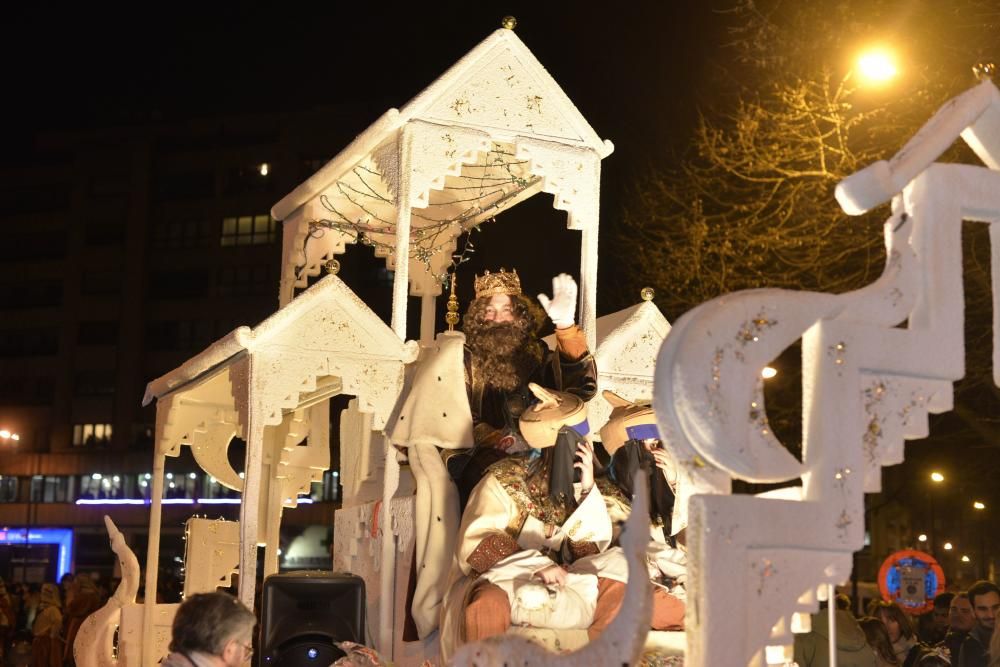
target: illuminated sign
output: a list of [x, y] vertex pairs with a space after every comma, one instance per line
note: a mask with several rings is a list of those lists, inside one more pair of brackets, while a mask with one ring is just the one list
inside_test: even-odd
[[929, 554], [915, 550], [902, 550], [891, 555], [883, 562], [878, 575], [879, 590], [884, 600], [898, 603], [903, 610], [913, 614], [922, 614], [932, 611], [934, 597], [945, 589], [945, 579], [943, 571], [935, 559]]
[[71, 570], [73, 543], [73, 530], [64, 528], [32, 528], [26, 533], [26, 529], [18, 529], [2, 528], [0, 532], [0, 544], [15, 545], [32, 545], [36, 544], [59, 545], [56, 580], [59, 580]]

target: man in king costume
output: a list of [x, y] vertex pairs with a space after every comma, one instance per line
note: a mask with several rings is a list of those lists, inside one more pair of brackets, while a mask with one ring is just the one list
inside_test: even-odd
[[[605, 502], [594, 482], [592, 445], [581, 435], [587, 432], [585, 404], [578, 396], [563, 392], [549, 392], [531, 382], [530, 389], [540, 401], [523, 411], [519, 420], [519, 433], [529, 448], [494, 463], [473, 490], [463, 516], [448, 595], [442, 615], [442, 651], [445, 658], [460, 644], [504, 633], [511, 625], [562, 630], [576, 630], [593, 639], [610, 622], [620, 605], [624, 584], [575, 570], [578, 564], [605, 549], [611, 543], [612, 527]], [[579, 470], [579, 482], [574, 483], [574, 472]]]
[[[465, 379], [473, 421], [474, 448], [449, 459], [448, 467], [458, 486], [462, 508], [466, 504], [469, 494], [489, 466], [510, 453], [528, 449], [518, 427], [518, 419], [533, 400], [527, 384], [533, 382], [543, 387], [567, 392], [587, 401], [597, 393], [597, 370], [583, 333], [575, 323], [577, 300], [577, 285], [571, 276], [562, 273], [554, 278], [552, 299], [542, 294], [537, 297], [542, 308], [522, 293], [519, 274], [502, 270], [475, 278], [475, 297], [463, 319], [463, 331], [466, 336], [465, 361]], [[546, 313], [556, 327], [557, 350], [551, 351], [538, 337]]]

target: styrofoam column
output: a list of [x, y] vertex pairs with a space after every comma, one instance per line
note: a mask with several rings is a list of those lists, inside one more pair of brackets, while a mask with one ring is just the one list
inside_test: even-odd
[[158, 442], [153, 465], [149, 528], [146, 563], [145, 591], [143, 602], [143, 623], [141, 664], [143, 667], [155, 665], [156, 659], [161, 656], [154, 656], [155, 638], [154, 629], [156, 601], [156, 594], [158, 583], [158, 569], [162, 512], [162, 502], [165, 462], [165, 457]]
[[393, 660], [394, 614], [395, 597], [396, 543], [392, 517], [392, 501], [399, 484], [400, 466], [396, 456], [397, 452], [386, 440], [386, 449], [383, 482], [382, 506], [378, 516], [381, 539], [380, 593], [379, 620], [379, 642], [377, 649], [389, 660]]
[[246, 448], [243, 491], [240, 512], [240, 556], [238, 598], [250, 609], [254, 608], [257, 562], [259, 507], [262, 472], [264, 425], [262, 408], [256, 398], [257, 372], [257, 361], [252, 353], [246, 361], [248, 365], [248, 380], [246, 385], [249, 396], [242, 397], [247, 403]]
[[436, 315], [436, 296], [432, 294], [423, 294], [421, 302], [421, 314], [420, 343], [427, 346], [433, 342], [435, 333]]
[[277, 471], [279, 467], [277, 462], [269, 466], [269, 491], [266, 512], [267, 531], [266, 529], [267, 542], [265, 546], [264, 568], [263, 577], [275, 574], [279, 571], [278, 551], [280, 547], [280, 528], [283, 509], [282, 481], [276, 478]]
[[399, 143], [399, 174], [397, 200], [396, 240], [391, 327], [401, 340], [406, 340], [407, 309], [409, 290], [409, 256], [411, 221], [411, 164], [412, 154], [411, 145], [412, 137], [408, 125], [401, 129]]
[[581, 247], [580, 292], [580, 314], [579, 321], [585, 335], [588, 347], [592, 351], [596, 349], [596, 309], [598, 252], [598, 226], [596, 222], [582, 230]]
[[827, 594], [828, 598], [827, 602], [828, 618], [828, 631], [829, 667], [837, 667], [837, 647], [836, 624], [836, 609], [835, 588], [833, 584], [828, 584], [828, 589]]

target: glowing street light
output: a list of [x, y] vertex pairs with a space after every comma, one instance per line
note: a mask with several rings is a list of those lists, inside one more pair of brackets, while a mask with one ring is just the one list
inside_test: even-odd
[[939, 472], [935, 471], [930, 474], [930, 480], [936, 483], [942, 483], [945, 479], [943, 475]]
[[8, 429], [0, 429], [0, 440], [7, 441], [18, 441], [20, 438], [19, 434], [13, 432]]
[[894, 78], [899, 73], [896, 65], [894, 55], [889, 51], [880, 47], [863, 52], [857, 59], [857, 70], [865, 81], [876, 85], [885, 83]]
[[259, 172], [261, 176], [268, 176], [270, 168], [268, 163], [264, 162], [259, 165]]
[[973, 508], [977, 510], [981, 510], [985, 509], [985, 504], [980, 501], [974, 501], [973, 504]]
[[944, 549], [949, 551], [953, 549], [953, 545], [949, 542], [945, 542], [943, 546]]
[[766, 366], [761, 370], [761, 377], [764, 379], [771, 379], [777, 375], [777, 371], [774, 367]]
[[961, 557], [961, 561], [966, 563], [970, 562], [970, 559], [968, 555], [964, 555]]
[[919, 542], [926, 542], [928, 538], [926, 534], [921, 533], [917, 538]]

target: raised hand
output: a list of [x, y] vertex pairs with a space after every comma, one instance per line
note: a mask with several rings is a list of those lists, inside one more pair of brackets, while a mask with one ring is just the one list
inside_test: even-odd
[[562, 273], [552, 279], [553, 295], [551, 299], [543, 293], [537, 296], [539, 302], [557, 328], [565, 328], [571, 326], [575, 323], [578, 290], [576, 282], [570, 275]]
[[581, 471], [581, 490], [585, 494], [593, 488], [594, 482], [594, 476], [593, 463], [594, 455], [593, 446], [590, 442], [585, 440], [578, 444], [576, 454], [578, 459], [573, 466]]

